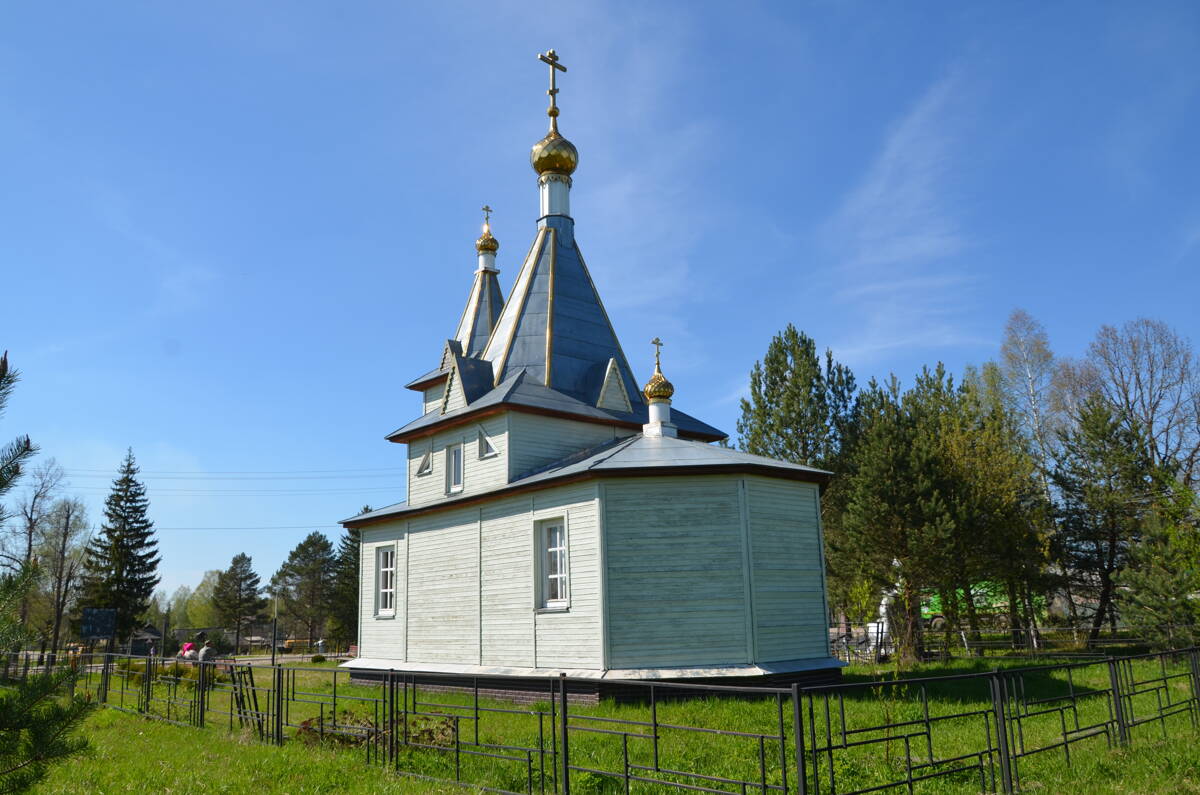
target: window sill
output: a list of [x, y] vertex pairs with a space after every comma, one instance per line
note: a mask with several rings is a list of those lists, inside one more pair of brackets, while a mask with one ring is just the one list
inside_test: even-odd
[[534, 609], [535, 614], [545, 614], [568, 613], [570, 612], [570, 604], [565, 604], [563, 605], [555, 605], [539, 607]]
[[491, 453], [479, 456], [479, 460], [486, 460], [498, 458], [499, 454], [496, 452]]
[[377, 620], [390, 620], [395, 619], [396, 615], [395, 612], [390, 612], [386, 613], [377, 613], [373, 616]]

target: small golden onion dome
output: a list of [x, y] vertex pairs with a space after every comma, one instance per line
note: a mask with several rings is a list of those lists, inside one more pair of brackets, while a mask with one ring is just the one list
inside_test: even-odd
[[499, 245], [498, 241], [492, 234], [490, 230], [490, 224], [484, 224], [483, 233], [477, 240], [475, 245], [477, 252], [481, 253], [488, 252], [494, 253], [498, 251]]
[[648, 401], [663, 400], [668, 400], [674, 395], [674, 387], [665, 377], [662, 373], [657, 361], [655, 371], [643, 389], [643, 394]]
[[554, 128], [547, 135], [532, 147], [530, 158], [531, 165], [539, 175], [554, 173], [569, 176], [574, 172], [578, 164], [578, 152], [575, 146]]

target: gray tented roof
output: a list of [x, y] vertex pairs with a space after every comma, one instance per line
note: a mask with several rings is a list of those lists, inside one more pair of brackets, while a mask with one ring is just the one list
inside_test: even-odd
[[495, 383], [500, 383], [524, 369], [532, 380], [586, 403], [595, 405], [610, 358], [615, 361], [632, 405], [642, 404], [641, 394], [574, 238], [574, 221], [564, 216], [546, 217], [534, 243], [516, 278], [512, 291], [482, 357], [494, 366]]
[[[632, 403], [633, 412], [619, 412], [596, 407], [536, 382], [524, 371], [519, 371], [491, 390], [481, 393], [475, 390], [486, 389], [486, 376], [481, 367], [487, 363], [478, 360], [464, 359], [459, 361], [468, 405], [442, 414], [437, 409], [387, 435], [388, 440], [400, 441], [459, 417], [495, 407], [511, 406], [570, 415], [581, 418], [631, 426], [648, 423], [648, 407], [642, 402]], [[672, 421], [682, 434], [710, 441], [726, 438], [727, 434], [679, 410], [672, 408]]]
[[549, 486], [560, 480], [591, 476], [708, 474], [730, 472], [744, 472], [824, 483], [831, 473], [816, 468], [776, 460], [690, 440], [668, 437], [649, 437], [639, 434], [586, 450], [531, 472], [491, 491], [467, 497], [457, 495], [415, 507], [403, 502], [343, 520], [343, 524], [352, 525], [471, 501], [513, 490]]
[[499, 285], [496, 270], [476, 270], [475, 278], [469, 298], [454, 338], [461, 344], [464, 355], [473, 357], [482, 354], [493, 328], [500, 317], [504, 306], [504, 299]]

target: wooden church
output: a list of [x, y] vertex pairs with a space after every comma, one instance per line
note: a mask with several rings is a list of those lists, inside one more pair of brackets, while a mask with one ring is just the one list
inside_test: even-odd
[[347, 519], [342, 524], [362, 531], [358, 657], [344, 664], [351, 669], [538, 677], [559, 673], [596, 680], [655, 679], [781, 682], [832, 678], [840, 664], [829, 655], [819, 498], [826, 472], [715, 446], [726, 434], [672, 406], [673, 386], [664, 378], [656, 351], [654, 373], [640, 389], [581, 255], [568, 200], [579, 153], [558, 131], [555, 74], [565, 70], [552, 51], [539, 57], [551, 67], [549, 131], [531, 150], [541, 200], [536, 235], [505, 301], [499, 285], [496, 257], [499, 246], [486, 221], [477, 245], [477, 270], [455, 337], [445, 341], [434, 368], [406, 385], [422, 395], [422, 415], [387, 436], [408, 449], [407, 501]]

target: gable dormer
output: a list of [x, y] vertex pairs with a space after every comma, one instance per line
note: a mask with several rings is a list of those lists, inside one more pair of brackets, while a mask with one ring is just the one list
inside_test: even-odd
[[596, 402], [596, 407], [618, 412], [627, 413], [632, 411], [632, 405], [615, 359], [610, 358], [606, 370]]

